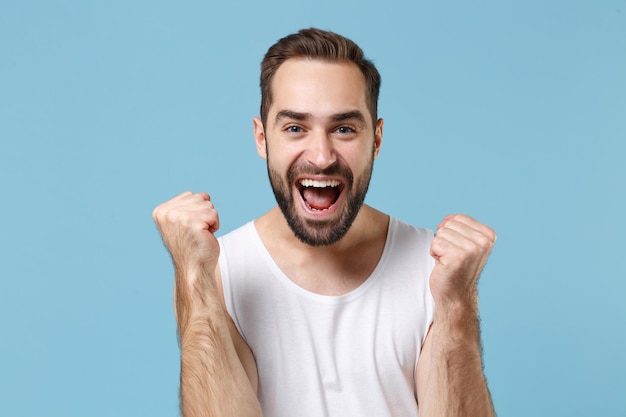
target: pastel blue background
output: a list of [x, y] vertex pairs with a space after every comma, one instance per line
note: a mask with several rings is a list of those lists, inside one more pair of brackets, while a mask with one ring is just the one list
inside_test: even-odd
[[251, 118], [259, 112], [258, 67], [264, 52], [276, 39], [305, 26], [332, 29], [356, 40], [376, 63], [384, 77], [379, 112], [386, 120], [382, 153], [377, 162], [367, 202], [412, 223], [433, 228], [446, 213], [466, 212], [495, 227], [500, 237], [481, 281], [481, 305], [486, 371], [499, 416], [626, 416], [626, 296], [625, 216], [626, 62], [626, 2], [622, 0], [556, 1], [348, 1], [342, 0], [237, 2], [181, 1], [0, 1], [0, 416], [177, 416], [179, 354], [172, 310], [172, 267], [150, 217], [153, 206], [184, 190], [209, 191], [221, 214], [222, 234], [263, 213], [274, 204], [263, 162], [254, 152]]

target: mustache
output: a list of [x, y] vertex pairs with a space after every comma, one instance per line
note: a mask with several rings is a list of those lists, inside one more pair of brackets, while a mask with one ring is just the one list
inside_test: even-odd
[[301, 163], [292, 165], [289, 169], [287, 175], [289, 182], [292, 183], [299, 177], [306, 176], [325, 176], [342, 177], [350, 186], [353, 182], [353, 174], [349, 167], [348, 167], [339, 161], [336, 161], [331, 165], [323, 169], [321, 169], [310, 163]]

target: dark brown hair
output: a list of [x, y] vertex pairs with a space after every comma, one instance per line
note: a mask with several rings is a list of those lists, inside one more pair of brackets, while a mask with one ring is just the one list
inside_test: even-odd
[[271, 46], [265, 55], [261, 65], [260, 85], [261, 89], [261, 104], [260, 111], [262, 122], [266, 124], [268, 112], [272, 102], [271, 86], [274, 75], [282, 63], [291, 58], [305, 58], [316, 59], [331, 62], [351, 62], [357, 65], [364, 76], [367, 88], [367, 104], [374, 123], [377, 119], [377, 105], [381, 81], [380, 74], [372, 62], [364, 57], [362, 49], [353, 41], [335, 33], [314, 28], [308, 28], [284, 37]]

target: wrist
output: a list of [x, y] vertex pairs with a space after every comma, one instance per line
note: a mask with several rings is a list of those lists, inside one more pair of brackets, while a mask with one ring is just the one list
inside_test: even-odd
[[460, 342], [463, 341], [474, 343], [479, 339], [479, 318], [477, 304], [472, 302], [462, 301], [449, 301], [442, 303], [435, 303], [435, 307], [433, 320], [433, 324], [441, 333], [446, 334], [449, 338]]
[[477, 297], [473, 296], [468, 297], [444, 298], [434, 299], [434, 304], [435, 314], [444, 317], [448, 320], [458, 320], [469, 317], [478, 316], [478, 303]]
[[175, 272], [175, 280], [177, 290], [182, 290], [181, 295], [194, 298], [195, 296], [206, 297], [207, 293], [212, 295], [216, 292], [215, 271], [215, 267], [210, 268], [200, 263], [186, 263], [184, 264], [174, 264]]
[[175, 287], [174, 291], [175, 313], [179, 329], [181, 333], [193, 323], [199, 324], [205, 322], [223, 308], [222, 304], [216, 283], [214, 274], [202, 270], [197, 268], [177, 268], [175, 276]]

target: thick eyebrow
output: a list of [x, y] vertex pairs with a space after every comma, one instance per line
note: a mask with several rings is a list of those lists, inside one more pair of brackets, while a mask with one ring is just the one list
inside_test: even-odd
[[277, 113], [277, 114], [275, 119], [277, 124], [281, 119], [291, 119], [299, 121], [304, 121], [312, 118], [312, 115], [309, 113], [302, 113], [289, 110], [282, 110]]
[[[340, 122], [348, 120], [356, 120], [362, 124], [366, 124], [366, 120], [361, 111], [356, 110], [342, 113], [335, 114], [330, 117], [333, 122]], [[275, 120], [277, 124], [281, 119], [290, 119], [300, 121], [304, 121], [308, 120], [312, 118], [312, 113], [302, 113], [290, 110], [282, 110], [277, 113]]]
[[366, 124], [366, 121], [364, 116], [360, 111], [356, 110], [355, 111], [351, 111], [343, 113], [336, 114], [332, 116], [332, 120], [336, 122], [341, 122], [347, 120], [355, 120], [361, 123], [362, 124]]

